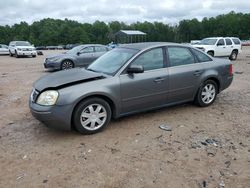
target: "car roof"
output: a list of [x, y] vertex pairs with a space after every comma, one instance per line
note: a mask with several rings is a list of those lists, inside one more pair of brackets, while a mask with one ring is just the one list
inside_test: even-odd
[[78, 45], [82, 47], [96, 46], [100, 46], [105, 47], [105, 45], [97, 44], [84, 44], [82, 45]]
[[166, 46], [188, 46], [186, 45], [176, 43], [166, 42], [144, 42], [142, 43], [136, 43], [124, 44], [120, 44], [119, 47], [122, 48], [128, 48], [132, 49], [143, 50], [149, 48], [157, 47]]

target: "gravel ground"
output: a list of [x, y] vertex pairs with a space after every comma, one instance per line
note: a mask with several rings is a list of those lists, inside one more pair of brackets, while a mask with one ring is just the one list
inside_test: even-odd
[[[234, 71], [234, 80], [232, 85], [226, 90], [219, 94], [217, 100], [212, 106], [205, 108], [200, 108], [190, 104], [186, 104], [131, 116], [112, 121], [106, 130], [101, 133], [89, 136], [81, 135], [73, 131], [69, 132], [63, 132], [47, 128], [31, 116], [28, 106], [28, 100], [33, 82], [43, 75], [52, 74], [43, 69], [43, 60], [46, 55], [57, 53], [56, 51], [44, 51], [45, 56], [39, 56], [35, 58], [17, 58], [6, 56], [0, 56], [0, 172], [0, 187], [115, 187], [120, 188], [132, 187], [197, 188], [209, 187], [244, 188], [249, 188], [250, 180], [250, 48], [244, 48], [237, 61], [233, 63]], [[159, 128], [162, 123], [172, 127], [172, 131], [165, 131]]]

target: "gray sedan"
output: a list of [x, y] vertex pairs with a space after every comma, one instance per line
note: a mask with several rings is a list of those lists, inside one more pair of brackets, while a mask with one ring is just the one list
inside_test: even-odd
[[138, 43], [124, 45], [106, 53], [86, 68], [69, 70], [50, 74], [41, 78], [34, 84], [29, 103], [30, 108], [34, 117], [43, 122], [48, 126], [68, 130], [74, 128], [81, 133], [90, 134], [103, 130], [108, 124], [111, 118], [117, 118], [135, 113], [159, 108], [186, 102], [193, 101], [199, 106], [204, 107], [211, 105], [215, 100], [218, 93], [230, 86], [233, 79], [232, 66], [230, 60], [213, 58], [202, 52], [190, 46], [186, 46], [173, 43]]
[[51, 56], [46, 58], [44, 62], [44, 67], [48, 69], [61, 70], [70, 69], [76, 67], [85, 67], [104, 54], [109, 50], [109, 48], [103, 45], [95, 44], [90, 44], [88, 45], [81, 45], [74, 48], [62, 54], [56, 55]]

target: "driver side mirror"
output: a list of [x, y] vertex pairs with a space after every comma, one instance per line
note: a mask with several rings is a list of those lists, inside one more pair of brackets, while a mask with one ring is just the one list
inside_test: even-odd
[[78, 57], [81, 53], [79, 52], [77, 52]]
[[143, 66], [139, 65], [131, 65], [129, 68], [128, 66], [127, 73], [131, 74], [138, 73], [143, 73], [144, 71], [144, 70]]

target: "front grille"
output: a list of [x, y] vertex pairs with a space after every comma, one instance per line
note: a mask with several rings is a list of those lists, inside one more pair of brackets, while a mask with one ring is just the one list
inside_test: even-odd
[[39, 92], [37, 90], [33, 89], [31, 95], [31, 100], [32, 102], [36, 102], [37, 98], [39, 94]]
[[32, 51], [32, 49], [28, 48], [24, 49], [21, 50], [25, 51]]

